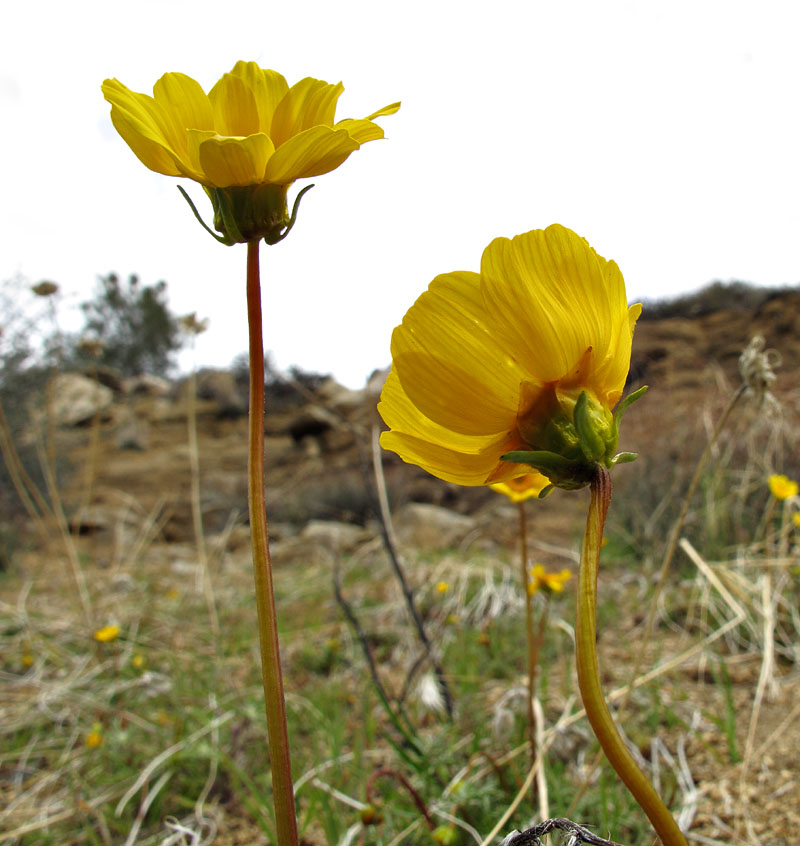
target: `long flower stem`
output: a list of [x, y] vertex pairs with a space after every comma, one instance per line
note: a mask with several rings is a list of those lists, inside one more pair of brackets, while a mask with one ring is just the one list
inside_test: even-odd
[[[521, 583], [525, 601], [525, 619], [527, 658], [527, 711], [528, 735], [530, 747], [531, 765], [535, 763], [537, 756], [536, 731], [536, 721], [533, 702], [535, 693], [536, 663], [538, 659], [538, 652], [535, 641], [533, 613], [533, 600], [529, 588], [527, 530], [525, 508], [524, 502], [518, 502], [521, 567]], [[532, 799], [535, 804], [536, 794], [536, 782], [532, 787]]]
[[611, 496], [611, 480], [607, 469], [599, 467], [591, 485], [591, 500], [587, 521], [579, 575], [576, 629], [576, 660], [580, 692], [589, 722], [608, 760], [648, 817], [664, 846], [686, 846], [686, 840], [666, 806], [633, 759], [615, 726], [604, 698], [600, 682], [596, 646], [597, 577], [603, 530]]
[[298, 839], [279, 645], [271, 564], [269, 554], [264, 481], [264, 365], [259, 264], [259, 240], [247, 243], [247, 290], [250, 372], [248, 489], [249, 511], [263, 683], [278, 846], [298, 846]]

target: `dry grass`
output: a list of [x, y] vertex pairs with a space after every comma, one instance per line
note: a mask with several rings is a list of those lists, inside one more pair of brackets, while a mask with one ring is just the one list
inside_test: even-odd
[[[0, 844], [269, 844], [271, 806], [246, 532], [232, 520], [223, 533], [203, 538], [204, 554], [193, 544], [165, 543], [159, 533], [164, 514], [130, 504], [129, 519], [113, 533], [64, 537], [64, 524], [50, 522], [50, 542], [34, 539], [0, 581], [0, 733]], [[431, 843], [431, 830], [397, 779], [377, 779], [383, 824], [363, 826], [370, 775], [388, 767], [410, 781], [436, 825], [454, 829], [459, 843], [490, 843], [492, 835], [526, 827], [542, 811], [570, 817], [631, 846], [650, 842], [646, 822], [607, 769], [590, 766], [595, 753], [576, 696], [572, 658], [572, 604], [568, 597], [553, 604], [539, 693], [542, 717], [540, 766], [548, 792], [531, 806], [523, 697], [516, 694], [524, 679], [523, 605], [514, 553], [477, 531], [462, 549], [436, 553], [406, 549], [409, 581], [454, 693], [457, 718], [446, 721], [430, 696], [429, 674], [377, 537], [343, 558], [330, 549], [311, 548], [276, 557], [276, 580], [301, 831], [305, 844]], [[656, 598], [654, 637], [644, 644], [645, 620], [674, 501], [666, 502], [651, 529], [650, 568], [642, 568], [639, 538], [629, 532], [636, 506], [622, 484], [603, 560], [600, 590], [600, 659], [612, 703], [631, 695], [623, 722], [632, 747], [694, 842], [777, 846], [794, 842], [800, 804], [798, 709], [800, 641], [796, 504], [770, 507], [764, 476], [795, 448], [798, 434], [789, 411], [759, 429], [743, 414], [715, 449], [664, 591]], [[359, 617], [378, 671], [408, 736], [404, 738], [388, 718], [366, 673], [363, 651], [332, 596], [333, 561], [342, 565], [344, 594]], [[559, 568], [576, 566], [572, 533], [538, 539], [537, 558]], [[91, 620], [75, 597], [75, 562], [86, 580]], [[93, 631], [113, 622], [121, 628], [117, 639], [98, 644]], [[632, 680], [627, 675], [640, 653], [645, 670]], [[442, 580], [450, 586], [443, 595], [433, 587]]]

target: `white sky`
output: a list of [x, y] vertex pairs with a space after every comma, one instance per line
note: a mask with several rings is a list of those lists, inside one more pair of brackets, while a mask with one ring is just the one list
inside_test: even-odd
[[[165, 71], [183, 71], [207, 89], [240, 58], [283, 72], [290, 84], [307, 75], [345, 84], [337, 117], [360, 117], [401, 98], [401, 112], [381, 120], [389, 140], [367, 144], [335, 172], [315, 179], [316, 186], [303, 200], [297, 226], [283, 244], [262, 248], [266, 345], [279, 365], [333, 373], [343, 383], [358, 388], [373, 368], [388, 365], [390, 331], [436, 274], [457, 269], [478, 270], [481, 251], [493, 239], [560, 222], [587, 238], [600, 254], [619, 262], [632, 300], [689, 291], [717, 278], [776, 285], [800, 281], [800, 48], [800, 6], [792, 0], [613, 0], [533, 0], [526, 2], [332, 0], [190, 0], [29, 1], [4, 8], [0, 74], [0, 164], [2, 175], [0, 278], [52, 279], [63, 286], [62, 307], [78, 328], [77, 304], [92, 295], [97, 274], [136, 272], [145, 284], [166, 279], [173, 311], [210, 317], [210, 330], [197, 341], [196, 362], [223, 366], [246, 347], [244, 280], [245, 248], [220, 246], [197, 225], [171, 178], [145, 170], [112, 128], [99, 83], [114, 76], [133, 89], [151, 93], [154, 81]], [[182, 181], [209, 222], [211, 208], [198, 186]]]

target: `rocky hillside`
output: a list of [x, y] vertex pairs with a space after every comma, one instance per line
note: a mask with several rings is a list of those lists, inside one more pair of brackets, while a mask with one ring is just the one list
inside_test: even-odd
[[[61, 374], [56, 384], [54, 408], [59, 426], [59, 453], [66, 457], [65, 500], [69, 519], [79, 533], [111, 533], [149, 521], [165, 541], [189, 541], [193, 536], [191, 501], [192, 480], [187, 415], [190, 381], [176, 386], [150, 377], [126, 382], [101, 373], [100, 384], [87, 376]], [[650, 384], [649, 394], [626, 419], [623, 448], [641, 451], [644, 461], [619, 471], [620, 481], [634, 486], [642, 472], [664, 474], [664, 458], [677, 463], [697, 452], [707, 436], [708, 413], [724, 404], [739, 382], [737, 356], [754, 335], [762, 335], [781, 361], [775, 391], [784, 403], [783, 419], [797, 428], [798, 411], [797, 372], [800, 365], [800, 291], [795, 289], [768, 297], [753, 308], [740, 304], [692, 317], [676, 316], [640, 322], [635, 336], [630, 385]], [[267, 477], [273, 538], [278, 543], [296, 538], [311, 521], [335, 521], [363, 529], [375, 518], [372, 442], [380, 423], [374, 411], [383, 376], [379, 372], [362, 391], [350, 391], [328, 379], [312, 379], [301, 385], [274, 384], [270, 388], [266, 426]], [[241, 379], [226, 371], [203, 371], [196, 383], [201, 510], [206, 534], [246, 532], [246, 391]], [[438, 506], [467, 518], [439, 537], [455, 543], [475, 533], [511, 543], [513, 536], [497, 538], [495, 512], [505, 505], [488, 489], [465, 489], [438, 481], [389, 454], [381, 456], [391, 501], [401, 527], [410, 502]], [[580, 522], [581, 498], [561, 498], [558, 492], [536, 512], [543, 525]], [[422, 518], [412, 513], [409, 523]]]

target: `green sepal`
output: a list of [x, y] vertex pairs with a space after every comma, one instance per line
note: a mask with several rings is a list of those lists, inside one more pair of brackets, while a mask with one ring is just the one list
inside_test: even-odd
[[178, 184], [178, 189], [190, 207], [195, 217], [204, 229], [217, 241], [225, 245], [231, 246], [236, 242], [230, 241], [226, 238], [219, 235], [212, 230], [205, 222], [200, 215], [193, 202], [185, 190]]
[[539, 493], [537, 497], [539, 499], [543, 499], [547, 497], [554, 489], [554, 485], [550, 484], [543, 488]]
[[626, 452], [620, 452], [611, 459], [611, 466], [633, 462], [639, 457], [638, 453]]
[[519, 450], [506, 453], [500, 456], [502, 461], [529, 465], [547, 477], [553, 485], [568, 490], [574, 490], [584, 487], [590, 483], [593, 475], [595, 465], [581, 461], [571, 460], [550, 451], [529, 451]]
[[295, 198], [291, 215], [285, 229], [278, 235], [267, 235], [263, 238], [268, 245], [273, 245], [283, 240], [289, 233], [295, 224], [300, 202], [302, 198], [310, 189], [314, 187], [314, 184], [310, 184], [302, 189]]
[[589, 399], [587, 393], [582, 391], [574, 407], [573, 418], [581, 449], [586, 459], [591, 462], [597, 462], [604, 458], [606, 451], [606, 444], [598, 431], [597, 423], [589, 406]]
[[643, 386], [629, 394], [619, 402], [614, 413], [614, 419], [615, 423], [619, 428], [619, 424], [624, 413], [632, 404], [642, 397], [647, 390], [649, 386]]
[[547, 451], [532, 451], [516, 450], [501, 455], [501, 460], [521, 464], [526, 464], [538, 470], [546, 475], [553, 473], [560, 474], [569, 473], [579, 466], [579, 463], [568, 459], [555, 453]]
[[215, 219], [215, 224], [219, 230], [223, 232], [228, 243], [245, 243], [247, 240], [242, 234], [235, 216], [233, 210], [232, 204], [227, 194], [223, 189], [211, 188], [212, 204], [215, 209], [215, 217], [221, 221], [221, 226]]
[[[643, 386], [622, 399], [618, 404], [613, 415], [612, 429], [613, 449], [616, 449], [619, 442], [621, 420], [624, 413], [632, 404], [642, 397], [648, 389], [648, 386]], [[626, 463], [620, 460], [616, 457], [607, 462], [607, 466], [611, 467], [618, 463]], [[634, 459], [626, 459], [630, 461]]]

